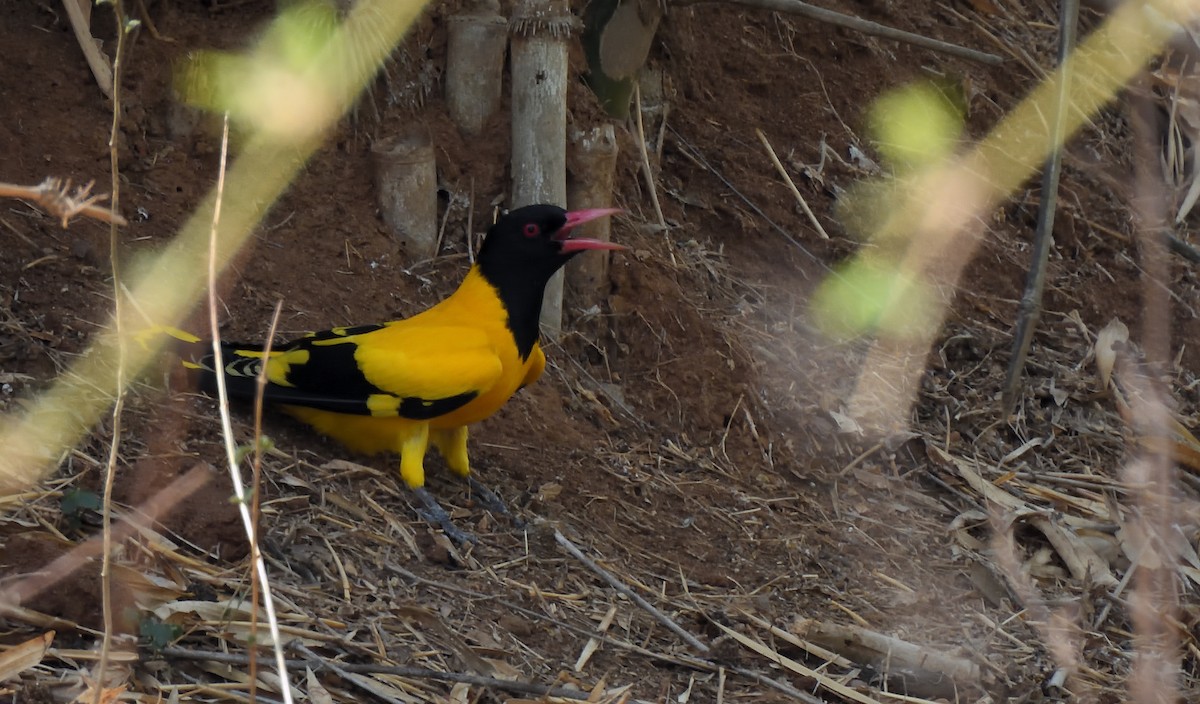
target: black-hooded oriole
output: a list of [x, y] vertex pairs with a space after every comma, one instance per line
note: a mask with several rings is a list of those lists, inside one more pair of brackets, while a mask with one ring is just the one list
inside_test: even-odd
[[[467, 479], [471, 472], [467, 449], [467, 427], [492, 415], [518, 390], [540, 378], [546, 362], [539, 344], [539, 320], [545, 286], [552, 275], [577, 253], [592, 249], [624, 249], [606, 241], [568, 237], [573, 227], [620, 211], [611, 208], [569, 212], [553, 205], [532, 205], [505, 213], [489, 230], [474, 263], [456, 292], [432, 307], [409, 318], [378, 324], [335, 328], [272, 346], [266, 364], [265, 400], [359, 453], [398, 452], [401, 479], [423, 502], [426, 516], [458, 539], [472, 539], [456, 527], [425, 488], [424, 458], [429, 444], [437, 448], [452, 472]], [[253, 399], [264, 356], [262, 344], [221, 343], [224, 378], [231, 398]], [[171, 332], [185, 343], [183, 364], [199, 373], [203, 389], [215, 388], [215, 363], [210, 342], [176, 331]]]

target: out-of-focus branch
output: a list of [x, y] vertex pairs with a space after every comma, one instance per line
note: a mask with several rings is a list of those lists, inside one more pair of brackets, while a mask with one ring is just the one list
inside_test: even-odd
[[64, 230], [72, 218], [79, 216], [87, 217], [120, 226], [124, 226], [128, 223], [121, 215], [112, 210], [96, 204], [110, 197], [106, 194], [92, 195], [91, 190], [95, 181], [90, 181], [85, 185], [72, 190], [71, 179], [63, 180], [56, 177], [48, 177], [39, 185], [30, 187], [4, 183], [0, 183], [0, 197], [16, 198], [33, 202], [50, 214], [60, 218]]

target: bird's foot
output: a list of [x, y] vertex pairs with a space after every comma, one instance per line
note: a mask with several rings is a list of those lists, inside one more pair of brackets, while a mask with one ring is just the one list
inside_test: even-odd
[[489, 511], [506, 516], [519, 528], [524, 526], [524, 521], [512, 514], [502, 500], [492, 490], [469, 474], [467, 480], [472, 491], [482, 505]]
[[415, 509], [419, 515], [428, 522], [439, 526], [450, 539], [459, 544], [478, 543], [478, 537], [456, 526], [449, 515], [436, 499], [423, 487], [411, 489], [413, 493], [420, 501], [423, 507]]

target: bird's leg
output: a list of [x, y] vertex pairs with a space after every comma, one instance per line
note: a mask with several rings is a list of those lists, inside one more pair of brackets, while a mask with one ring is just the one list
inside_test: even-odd
[[416, 509], [418, 514], [429, 523], [438, 525], [450, 539], [460, 544], [473, 543], [478, 543], [478, 538], [472, 534], [456, 526], [449, 515], [436, 499], [423, 487], [417, 487], [410, 490], [421, 502], [423, 508]]
[[479, 542], [475, 536], [457, 527], [452, 521], [449, 515], [436, 499], [424, 487], [424, 479], [423, 458], [430, 439], [430, 432], [427, 423], [415, 423], [401, 440], [400, 447], [401, 460], [400, 469], [401, 478], [405, 484], [421, 502], [422, 507], [417, 509], [417, 513], [428, 522], [440, 526], [447, 536], [459, 544]]
[[482, 505], [488, 510], [508, 517], [516, 527], [520, 528], [525, 526], [524, 521], [509, 511], [505, 503], [488, 487], [479, 481], [472, 475], [467, 475], [467, 481], [472, 491]]
[[506, 516], [519, 528], [525, 524], [513, 515], [502, 500], [489, 488], [474, 478], [471, 473], [467, 445], [468, 432], [465, 425], [456, 428], [432, 430], [430, 434], [430, 440], [437, 448], [450, 470], [459, 476], [466, 479], [473, 494], [484, 508], [492, 512]]

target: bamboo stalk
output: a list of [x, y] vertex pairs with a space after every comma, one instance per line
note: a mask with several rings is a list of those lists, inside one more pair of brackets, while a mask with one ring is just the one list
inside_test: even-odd
[[[612, 204], [615, 169], [618, 149], [612, 124], [605, 124], [590, 130], [574, 130], [569, 143], [568, 164], [567, 203], [570, 209], [583, 209], [608, 207]], [[577, 257], [567, 264], [566, 299], [571, 306], [585, 310], [601, 303], [605, 295], [610, 258], [608, 252], [595, 252], [597, 256]], [[579, 228], [579, 236], [608, 241], [611, 237], [611, 218], [602, 218], [585, 224]]]
[[[515, 7], [511, 25], [512, 141], [513, 207], [547, 202], [562, 206], [566, 203], [565, 171], [567, 44], [574, 22], [565, 0], [522, 0]], [[559, 270], [547, 285], [540, 319], [544, 331], [555, 339], [562, 333], [563, 272]]]

